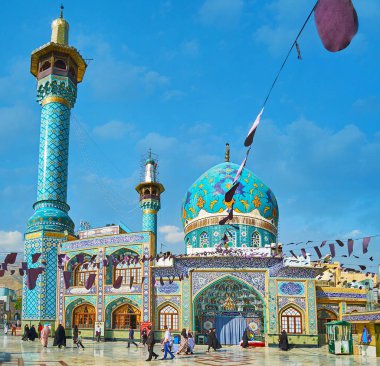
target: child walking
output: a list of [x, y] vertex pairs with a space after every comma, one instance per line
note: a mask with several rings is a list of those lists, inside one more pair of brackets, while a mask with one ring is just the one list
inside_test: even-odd
[[78, 350], [81, 347], [83, 351], [85, 348], [82, 343], [82, 340], [81, 331], [78, 332], [78, 337], [76, 342]]

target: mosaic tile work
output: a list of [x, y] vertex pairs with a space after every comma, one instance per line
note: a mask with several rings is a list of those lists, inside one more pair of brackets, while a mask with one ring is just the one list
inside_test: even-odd
[[82, 304], [84, 304], [88, 303], [94, 306], [95, 308], [96, 304], [96, 297], [94, 296], [85, 296], [87, 297], [79, 298], [74, 298], [66, 297], [65, 300], [65, 327], [71, 328], [72, 326], [72, 315], [74, 308]]
[[180, 307], [181, 299], [181, 297], [179, 296], [157, 296], [155, 300], [155, 304], [157, 308], [158, 307], [162, 304], [168, 302], [168, 303], [172, 303]]
[[333, 312], [334, 313], [338, 316], [339, 314], [339, 305], [337, 304], [324, 304], [318, 303], [317, 305], [317, 309], [319, 310], [326, 309]]
[[[57, 255], [57, 248], [61, 239], [49, 238], [43, 238], [45, 237], [26, 241], [24, 246], [25, 250], [25, 258], [27, 258], [28, 266], [31, 268], [41, 266], [41, 261], [47, 261], [46, 271], [38, 276], [36, 287], [32, 290], [27, 289], [25, 281], [26, 277], [24, 277], [23, 296], [23, 306], [22, 313], [23, 319], [46, 319], [50, 320], [56, 318], [56, 295], [57, 273], [56, 259]], [[32, 264], [32, 254], [41, 252], [42, 254], [39, 260], [36, 264]]]
[[269, 332], [272, 333], [276, 333], [278, 332], [277, 327], [277, 302], [276, 298], [277, 294], [277, 287], [276, 282], [275, 280], [270, 278], [269, 281], [268, 289], [269, 315]]
[[[145, 261], [143, 267], [143, 275], [144, 279], [143, 284], [143, 297], [142, 295], [143, 303], [143, 321], [148, 321], [150, 318], [152, 313], [150, 305], [150, 270], [149, 265], [150, 267], [150, 263], [149, 261]], [[144, 254], [147, 258], [149, 255], [149, 249], [148, 245], [144, 245]]]
[[265, 296], [265, 272], [231, 272], [221, 271], [219, 272], [194, 272], [192, 278], [192, 294], [193, 296], [206, 286], [217, 279], [226, 276], [243, 280], [250, 285], [263, 296]]
[[360, 293], [355, 293], [335, 292], [326, 292], [322, 290], [317, 290], [316, 293], [317, 297], [320, 298], [343, 298], [362, 299], [366, 299], [367, 297], [365, 293], [364, 294]]
[[380, 320], [380, 311], [374, 311], [372, 312], [367, 312], [364, 314], [355, 314], [357, 313], [349, 314], [345, 314], [342, 316], [343, 320], [348, 321], [375, 321]]
[[317, 334], [317, 312], [316, 308], [315, 285], [314, 281], [307, 281], [307, 286], [308, 308], [308, 322], [309, 334]]
[[190, 281], [186, 279], [182, 282], [182, 304], [181, 308], [182, 312], [182, 327], [188, 329], [190, 329], [191, 325], [191, 310], [190, 305], [192, 300], [191, 298], [191, 294]]
[[301, 282], [297, 282], [291, 281], [287, 282], [279, 281], [278, 284], [278, 289], [279, 295], [299, 296], [303, 296], [305, 291], [304, 288], [304, 284]]
[[70, 115], [70, 109], [64, 104], [54, 102], [46, 104], [42, 107], [41, 114], [40, 149], [39, 157], [38, 180], [38, 187], [37, 200], [56, 200], [66, 202], [67, 194], [68, 155], [69, 143]]
[[143, 243], [149, 242], [150, 238], [149, 233], [141, 232], [142, 233], [120, 234], [122, 235], [109, 236], [98, 238], [85, 239], [81, 240], [73, 241], [66, 242], [62, 244], [62, 252], [74, 250], [82, 250], [87, 248], [96, 247], [106, 247], [115, 244]]
[[301, 309], [306, 310], [306, 299], [302, 297], [295, 297], [283, 296], [279, 296], [278, 299], [278, 306], [279, 312], [280, 312], [282, 308], [290, 304], [295, 304], [301, 308]]
[[159, 284], [158, 284], [156, 289], [158, 294], [174, 294], [179, 293], [180, 289], [180, 287], [178, 283], [176, 282], [171, 283], [171, 284], [168, 282], [163, 285]]

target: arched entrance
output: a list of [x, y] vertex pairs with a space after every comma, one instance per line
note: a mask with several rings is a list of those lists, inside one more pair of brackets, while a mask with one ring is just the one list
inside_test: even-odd
[[326, 309], [320, 309], [317, 314], [318, 326], [318, 333], [321, 334], [327, 334], [326, 323], [337, 320], [337, 315], [331, 311]]
[[72, 322], [73, 329], [76, 324], [78, 328], [85, 329], [93, 329], [95, 324], [95, 314], [96, 316], [95, 308], [93, 305], [86, 303], [83, 304], [78, 306], [73, 310], [73, 317], [72, 315], [73, 323]]
[[112, 314], [112, 329], [130, 329], [128, 328], [136, 329], [140, 322], [140, 311], [136, 308], [129, 304], [123, 304], [115, 309]]
[[218, 338], [222, 344], [239, 344], [243, 333], [248, 325], [256, 340], [261, 338], [264, 332], [265, 320], [265, 307], [264, 302], [259, 294], [250, 286], [241, 281], [229, 276], [218, 280], [207, 287], [196, 296], [194, 302], [194, 322], [197, 332], [204, 333], [211, 328], [216, 328]]

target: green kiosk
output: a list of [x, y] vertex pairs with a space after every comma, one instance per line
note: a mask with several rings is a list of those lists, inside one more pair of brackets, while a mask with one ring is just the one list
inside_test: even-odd
[[326, 323], [328, 338], [328, 345], [329, 353], [336, 354], [336, 355], [343, 354], [349, 354], [349, 355], [353, 354], [352, 326], [350, 322], [344, 321], [334, 321]]

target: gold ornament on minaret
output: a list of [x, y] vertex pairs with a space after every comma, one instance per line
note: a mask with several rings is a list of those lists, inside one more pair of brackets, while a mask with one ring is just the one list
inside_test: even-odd
[[51, 42], [64, 45], [68, 45], [69, 28], [69, 24], [63, 17], [63, 10], [64, 8], [62, 4], [61, 7], [60, 17], [56, 19], [53, 21], [51, 26], [52, 30], [51, 38]]

